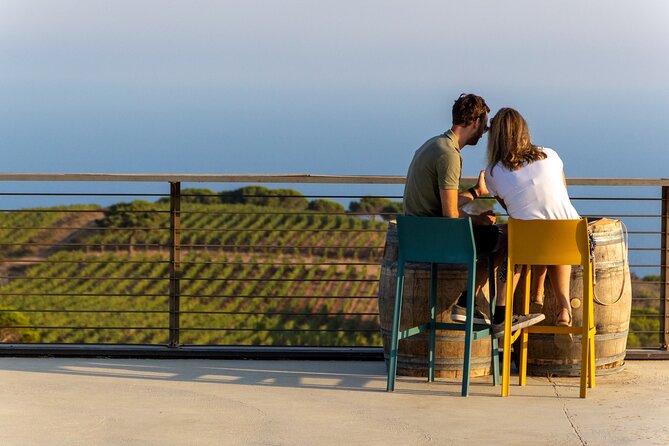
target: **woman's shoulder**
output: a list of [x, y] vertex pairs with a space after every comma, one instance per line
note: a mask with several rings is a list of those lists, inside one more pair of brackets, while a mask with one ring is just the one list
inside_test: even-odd
[[544, 153], [549, 157], [559, 157], [556, 151], [553, 149], [546, 147], [541, 146], [537, 148]]
[[489, 176], [492, 180], [495, 176], [505, 175], [512, 171], [507, 168], [500, 162], [493, 165], [488, 165], [485, 170], [486, 180]]
[[541, 147], [539, 148], [546, 156], [545, 160], [548, 164], [557, 166], [562, 167], [563, 163], [560, 157], [556, 151], [550, 148], [545, 147]]

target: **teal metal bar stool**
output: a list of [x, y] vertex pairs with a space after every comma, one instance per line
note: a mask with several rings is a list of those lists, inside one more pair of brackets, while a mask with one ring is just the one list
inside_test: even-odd
[[[397, 216], [398, 243], [397, 280], [396, 286], [388, 370], [387, 391], [393, 391], [396, 377], [398, 348], [399, 341], [424, 332], [428, 332], [428, 382], [434, 382], [436, 330], [465, 330], [465, 341], [463, 368], [462, 396], [467, 396], [469, 391], [472, 341], [486, 337], [491, 337], [491, 356], [494, 386], [499, 384], [499, 372], [498, 339], [492, 335], [492, 327], [473, 324], [474, 300], [477, 256], [471, 220], [470, 218], [450, 218], [428, 217]], [[438, 264], [464, 264], [468, 267], [467, 290], [467, 315], [465, 324], [436, 322], [436, 304]], [[400, 319], [401, 315], [405, 262], [413, 262], [430, 263], [429, 321], [420, 325], [400, 330]], [[489, 255], [489, 272], [488, 276], [490, 293], [491, 321], [493, 317], [495, 302], [494, 257]]]

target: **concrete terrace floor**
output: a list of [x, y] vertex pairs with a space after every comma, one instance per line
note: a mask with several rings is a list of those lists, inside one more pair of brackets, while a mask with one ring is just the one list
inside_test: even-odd
[[220, 360], [162, 360], [51, 358], [0, 358], [0, 445], [378, 445], [454, 445], [469, 444], [526, 445], [669, 445], [669, 361], [629, 361], [620, 373], [598, 376], [597, 388], [591, 389], [586, 400], [578, 398], [578, 378], [528, 378], [528, 387], [517, 387], [517, 377], [512, 383], [510, 398], [500, 398], [500, 387], [492, 387], [490, 377], [473, 379], [470, 398], [459, 397], [460, 385], [456, 380], [442, 380], [431, 385], [421, 379], [399, 377], [395, 394], [385, 393], [385, 370], [383, 362]]

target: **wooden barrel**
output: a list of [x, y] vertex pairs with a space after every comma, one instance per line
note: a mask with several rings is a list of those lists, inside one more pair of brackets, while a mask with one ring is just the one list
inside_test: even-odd
[[[589, 229], [595, 244], [594, 253], [594, 317], [596, 329], [595, 342], [596, 374], [623, 370], [631, 312], [631, 303], [632, 297], [630, 276], [623, 225], [620, 221], [608, 219], [590, 220]], [[580, 372], [581, 348], [581, 335], [574, 335], [571, 343], [556, 339], [555, 335], [531, 334], [529, 339], [528, 354], [528, 374], [537, 375], [579, 376]], [[583, 271], [581, 267], [572, 267], [570, 293], [573, 310], [574, 325], [581, 325], [582, 317], [581, 301], [582, 297]], [[545, 324], [554, 326], [558, 310], [558, 304], [547, 278], [543, 311], [546, 316]], [[520, 295], [516, 293], [516, 302], [519, 302]]]
[[[395, 297], [398, 242], [395, 222], [391, 222], [388, 229], [382, 263], [379, 290], [379, 311], [385, 358], [387, 367]], [[429, 264], [415, 263], [406, 263], [405, 268], [405, 277], [400, 328], [405, 329], [429, 321]], [[436, 333], [435, 362], [435, 376], [443, 378], [462, 377], [464, 351], [464, 331], [452, 330], [443, 330]], [[467, 269], [463, 266], [440, 265], [438, 272], [438, 280], [436, 318], [438, 322], [452, 322], [450, 318], [450, 309], [462, 290], [466, 289]], [[428, 350], [428, 339], [427, 332], [399, 341], [397, 374], [405, 376], [427, 376]], [[490, 374], [490, 338], [472, 341], [471, 376], [481, 376]], [[486, 313], [489, 305], [484, 296], [480, 296], [477, 300], [478, 308]], [[483, 291], [487, 296], [487, 286]]]

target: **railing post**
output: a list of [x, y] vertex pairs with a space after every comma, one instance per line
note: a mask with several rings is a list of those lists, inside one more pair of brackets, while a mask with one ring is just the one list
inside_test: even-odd
[[660, 261], [661, 273], [660, 296], [660, 306], [661, 324], [660, 322], [662, 348], [669, 351], [669, 282], [669, 262], [668, 264], [669, 252], [669, 186], [662, 186], [661, 237], [661, 257]]
[[169, 347], [173, 348], [179, 346], [179, 331], [180, 285], [181, 267], [180, 262], [181, 258], [180, 237], [180, 206], [181, 208], [180, 182], [170, 182], [170, 256], [169, 279]]

